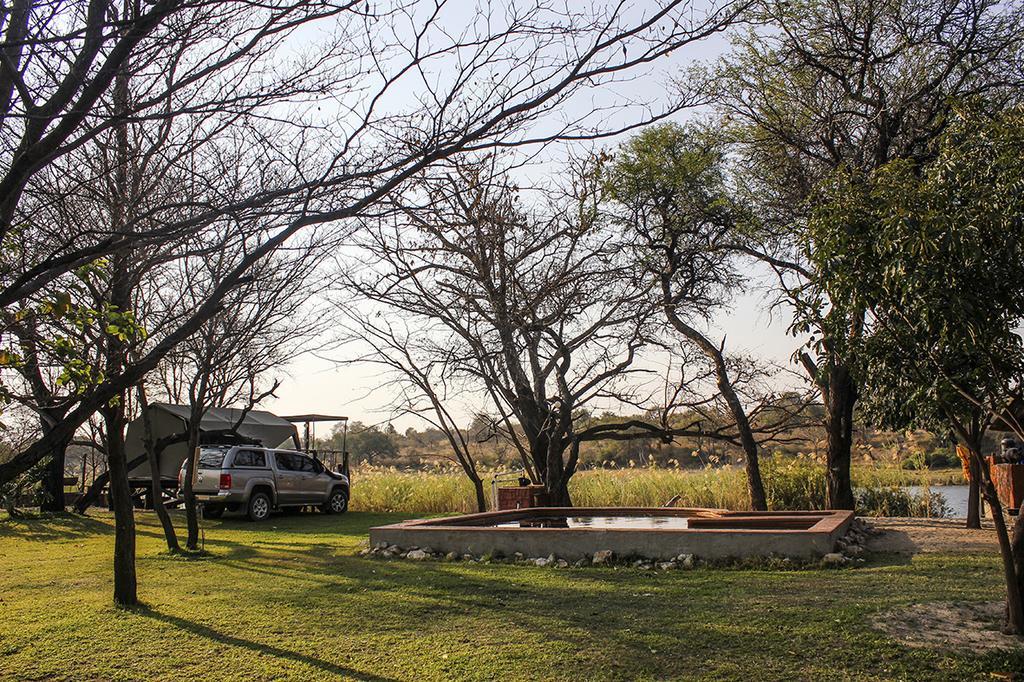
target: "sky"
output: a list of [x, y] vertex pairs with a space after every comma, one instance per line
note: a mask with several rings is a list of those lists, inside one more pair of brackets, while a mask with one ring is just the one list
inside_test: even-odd
[[[353, 359], [354, 350], [341, 348], [321, 357], [307, 355], [296, 360], [278, 374], [281, 384], [276, 395], [265, 403], [265, 407], [278, 414], [320, 413], [345, 415], [369, 425], [392, 421], [385, 410], [393, 396], [391, 392], [381, 387], [382, 379], [375, 368], [341, 363]], [[748, 290], [734, 301], [731, 307], [721, 310], [712, 323], [713, 335], [720, 339], [725, 336], [730, 352], [745, 354], [792, 368], [790, 357], [799, 342], [786, 332], [790, 321], [786, 310], [771, 309], [768, 298], [772, 275], [752, 264]], [[716, 60], [728, 47], [727, 39], [720, 34], [700, 43], [689, 46], [657, 62], [645, 72], [635, 74], [635, 78], [589, 98], [573, 100], [563, 114], [573, 116], [610, 97], [618, 97], [657, 105], [666, 101], [671, 81], [682, 77], [686, 70], [697, 63]], [[567, 145], [555, 145], [541, 150], [538, 160], [522, 172], [528, 174], [525, 181], [543, 183], [547, 174], [558, 172], [558, 160], [574, 150]], [[446, 20], [455, 26], [464, 20], [468, 1], [450, 4], [451, 13]], [[423, 427], [415, 418], [405, 417], [392, 422], [400, 431], [412, 426]], [[689, 110], [674, 117], [679, 121], [704, 114], [699, 110]], [[472, 406], [462, 406], [457, 410], [468, 422]], [[602, 142], [602, 146], [611, 147], [622, 140], [611, 139]], [[330, 425], [321, 425], [320, 432], [325, 431]]]

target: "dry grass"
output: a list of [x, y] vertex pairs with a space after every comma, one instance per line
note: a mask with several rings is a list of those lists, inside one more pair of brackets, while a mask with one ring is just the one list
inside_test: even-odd
[[[749, 508], [745, 473], [738, 466], [699, 469], [663, 468], [605, 468], [585, 470], [576, 474], [569, 485], [574, 504], [581, 506], [661, 506], [679, 494], [681, 506], [708, 507], [741, 510]], [[352, 510], [385, 513], [443, 513], [476, 511], [472, 486], [461, 472], [450, 469], [417, 470], [405, 471], [392, 468], [362, 466], [353, 473]], [[901, 491], [899, 487], [907, 485], [964, 483], [959, 470], [907, 471], [889, 467], [863, 466], [854, 469], [854, 482], [869, 501], [865, 512], [904, 516], [928, 516], [929, 509], [926, 503]], [[764, 459], [762, 466], [769, 506], [774, 509], [811, 509], [824, 507], [825, 491], [823, 467], [808, 457], [777, 456]], [[489, 497], [492, 472], [483, 474]]]

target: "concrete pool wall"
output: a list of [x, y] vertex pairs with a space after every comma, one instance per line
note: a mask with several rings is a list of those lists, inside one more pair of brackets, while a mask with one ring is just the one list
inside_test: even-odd
[[[780, 556], [796, 558], [818, 558], [831, 551], [854, 519], [851, 511], [741, 512], [688, 508], [557, 508], [551, 507], [492, 512], [410, 521], [370, 529], [370, 543], [375, 547], [381, 544], [425, 548], [435, 552], [480, 555], [555, 556], [569, 560], [588, 558], [598, 551], [611, 550], [618, 556], [635, 556], [667, 561], [684, 553], [707, 559], [745, 558], [759, 556]], [[688, 528], [541, 527], [545, 519], [556, 522], [567, 517], [620, 517], [624, 516], [660, 518], [672, 517], [688, 519]]]

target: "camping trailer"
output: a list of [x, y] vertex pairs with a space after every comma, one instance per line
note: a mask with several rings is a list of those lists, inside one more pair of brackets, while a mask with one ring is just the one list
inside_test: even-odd
[[[206, 442], [215, 442], [222, 433], [225, 439], [233, 438], [230, 433], [238, 423], [235, 440], [240, 437], [270, 448], [284, 447], [298, 449], [300, 445], [296, 425], [267, 411], [251, 410], [243, 416], [243, 410], [232, 408], [209, 408], [203, 416], [200, 425], [200, 440]], [[162, 439], [188, 434], [190, 411], [189, 406], [160, 403], [153, 403], [148, 407], [155, 443]], [[176, 484], [179, 470], [188, 453], [187, 442], [175, 442], [164, 449], [159, 458], [160, 476], [165, 482]], [[141, 415], [128, 425], [125, 445], [128, 462], [145, 456], [145, 421]], [[129, 479], [133, 485], [144, 485], [152, 479], [147, 461], [143, 461], [129, 471]]]

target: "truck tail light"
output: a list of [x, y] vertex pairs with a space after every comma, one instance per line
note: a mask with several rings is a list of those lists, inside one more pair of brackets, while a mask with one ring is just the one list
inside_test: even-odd
[[231, 477], [230, 473], [221, 473], [219, 479], [219, 488], [223, 490], [229, 490], [232, 484]]

